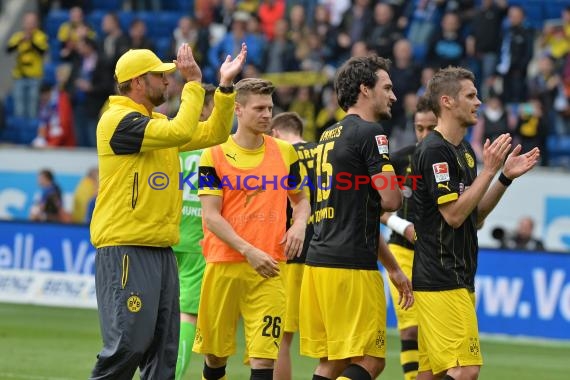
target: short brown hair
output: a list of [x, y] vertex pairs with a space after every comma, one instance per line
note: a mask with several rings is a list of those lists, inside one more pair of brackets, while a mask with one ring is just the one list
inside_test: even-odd
[[475, 78], [472, 72], [464, 68], [450, 66], [436, 72], [432, 78], [428, 83], [427, 90], [425, 95], [429, 100], [432, 110], [437, 117], [441, 117], [441, 108], [439, 104], [439, 100], [442, 95], [447, 95], [457, 99], [458, 96], [461, 89], [461, 81], [465, 80], [469, 80], [474, 83], [475, 82]]
[[[121, 83], [117, 83], [116, 87], [118, 95], [126, 95], [131, 92], [132, 86], [132, 80], [128, 80]], [[115, 80], [117, 79], [115, 75]]]
[[416, 113], [424, 113], [433, 112], [433, 109], [432, 109], [430, 100], [425, 96], [420, 96], [417, 101], [416, 109]]
[[278, 130], [292, 132], [299, 136], [301, 136], [303, 132], [303, 121], [299, 114], [295, 112], [284, 112], [277, 115], [272, 119], [271, 126], [271, 130], [277, 129]]
[[249, 95], [253, 94], [256, 95], [272, 95], [275, 89], [274, 85], [270, 81], [258, 78], [244, 78], [237, 83], [235, 87], [236, 93], [236, 102], [241, 104], [245, 104]]

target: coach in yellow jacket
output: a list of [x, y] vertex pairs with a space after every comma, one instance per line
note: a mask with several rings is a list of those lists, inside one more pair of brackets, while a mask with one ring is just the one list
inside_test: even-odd
[[[103, 346], [91, 375], [91, 379], [131, 379], [139, 366], [142, 379], [174, 379], [177, 358], [179, 325], [179, 287], [176, 260], [170, 246], [179, 241], [178, 229], [182, 197], [179, 187], [180, 166], [177, 152], [208, 147], [226, 141], [233, 123], [234, 101], [233, 80], [243, 67], [247, 53], [245, 44], [235, 60], [228, 56], [220, 69], [220, 86], [214, 97], [215, 107], [211, 117], [205, 122], [198, 122], [204, 99], [204, 91], [201, 85], [201, 72], [193, 57], [190, 46], [183, 44], [174, 63], [163, 63], [151, 50], [141, 49], [127, 51], [116, 63], [115, 74], [120, 96], [110, 96], [109, 107], [101, 117], [97, 127], [97, 149], [99, 161], [99, 190], [91, 224], [91, 240], [96, 249], [96, 290]], [[179, 113], [172, 120], [152, 109], [163, 103], [168, 83], [165, 75], [177, 69], [187, 82], [182, 91]]]

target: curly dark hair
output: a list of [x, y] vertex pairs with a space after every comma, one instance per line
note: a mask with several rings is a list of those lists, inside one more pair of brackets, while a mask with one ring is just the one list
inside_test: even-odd
[[382, 70], [389, 72], [391, 60], [373, 55], [364, 57], [353, 57], [343, 64], [338, 70], [334, 82], [335, 91], [336, 91], [339, 105], [345, 112], [357, 102], [361, 84], [372, 89], [376, 84], [378, 80], [377, 71]]

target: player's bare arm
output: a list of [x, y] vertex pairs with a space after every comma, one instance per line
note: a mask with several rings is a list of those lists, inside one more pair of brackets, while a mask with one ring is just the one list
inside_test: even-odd
[[381, 206], [382, 210], [390, 212], [397, 211], [401, 207], [403, 200], [402, 193], [398, 186], [385, 186], [386, 183], [390, 184], [397, 183], [394, 171], [384, 171], [380, 173], [371, 177], [371, 179], [375, 185], [381, 198]]
[[288, 195], [293, 212], [293, 223], [287, 231], [280, 242], [280, 244], [285, 244], [285, 253], [288, 259], [292, 259], [301, 255], [305, 237], [307, 222], [310, 216], [311, 208], [308, 200], [303, 191], [301, 191], [293, 194], [289, 193]]
[[467, 218], [477, 206], [487, 191], [495, 175], [501, 167], [505, 157], [510, 149], [512, 137], [508, 133], [500, 136], [491, 143], [488, 138], [483, 147], [483, 169], [469, 188], [455, 201], [443, 204], [439, 206], [439, 210], [447, 223], [454, 228], [461, 226]]
[[411, 282], [401, 269], [387, 245], [381, 233], [379, 237], [378, 256], [379, 260], [388, 272], [390, 280], [395, 286], [399, 293], [398, 305], [400, 305], [405, 311], [413, 305], [414, 301]]
[[232, 248], [237, 251], [245, 257], [250, 265], [263, 277], [267, 278], [276, 276], [279, 271], [278, 263], [270, 255], [255, 247], [238, 235], [228, 221], [221, 215], [222, 203], [222, 197], [215, 195], [201, 195], [200, 198], [202, 205], [202, 215], [208, 229]]

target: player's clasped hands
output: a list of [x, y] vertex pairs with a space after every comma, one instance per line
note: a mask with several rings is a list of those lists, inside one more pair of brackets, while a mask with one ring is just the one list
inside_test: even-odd
[[399, 267], [398, 269], [394, 271], [388, 272], [390, 280], [395, 286], [399, 293], [398, 305], [404, 310], [408, 309], [412, 306], [414, 302], [414, 298], [413, 294], [411, 281], [409, 279]]
[[183, 77], [187, 82], [194, 81], [201, 82], [202, 76], [201, 70], [194, 58], [191, 47], [187, 43], [183, 43], [178, 50], [177, 55], [177, 59], [173, 61]]
[[255, 271], [263, 277], [268, 278], [277, 276], [279, 272], [278, 262], [266, 253], [258, 248], [252, 246], [244, 252], [244, 256], [245, 256], [249, 264], [253, 267]]

